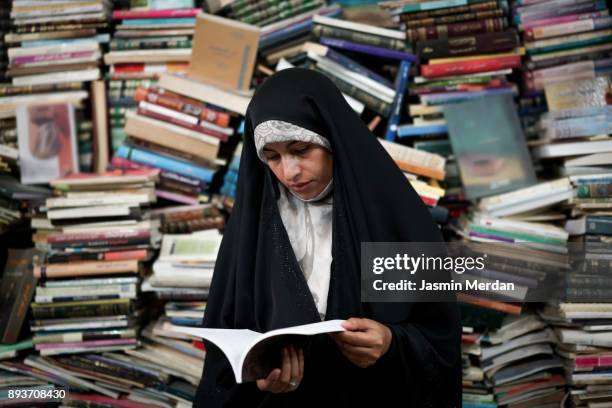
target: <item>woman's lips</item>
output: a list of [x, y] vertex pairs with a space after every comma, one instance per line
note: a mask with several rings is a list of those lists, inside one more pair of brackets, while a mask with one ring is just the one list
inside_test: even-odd
[[290, 186], [291, 189], [296, 192], [300, 192], [304, 191], [310, 186], [311, 182], [310, 180], [309, 182], [292, 184]]

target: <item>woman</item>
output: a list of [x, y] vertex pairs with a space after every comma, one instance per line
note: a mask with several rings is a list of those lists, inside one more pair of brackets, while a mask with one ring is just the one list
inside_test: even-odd
[[305, 407], [320, 406], [353, 407], [358, 406], [461, 407], [460, 324], [456, 305], [447, 303], [361, 303], [360, 298], [360, 242], [439, 242], [442, 238], [427, 210], [395, 164], [328, 78], [314, 71], [296, 68], [275, 73], [259, 88], [248, 107], [235, 206], [226, 229], [216, 265], [203, 326], [214, 328], [246, 328], [262, 332], [284, 327], [334, 319], [348, 319], [345, 332], [333, 335], [313, 336], [304, 348], [283, 350], [282, 363], [266, 377], [256, 382], [237, 385], [225, 357], [214, 345], [208, 343], [204, 370], [194, 407]]

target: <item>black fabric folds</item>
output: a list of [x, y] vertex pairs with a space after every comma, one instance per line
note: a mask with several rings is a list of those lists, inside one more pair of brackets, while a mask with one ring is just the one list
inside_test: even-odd
[[457, 305], [453, 303], [361, 303], [360, 298], [360, 242], [440, 242], [442, 238], [429, 213], [412, 187], [380, 144], [346, 102], [337, 87], [322, 74], [307, 69], [295, 68], [282, 71], [270, 77], [256, 92], [247, 110], [244, 143], [240, 165], [235, 206], [226, 228], [216, 265], [204, 320], [204, 327], [250, 329], [262, 332], [284, 327], [320, 321], [314, 301], [295, 257], [277, 207], [278, 191], [274, 175], [257, 157], [252, 132], [258, 124], [271, 119], [283, 120], [316, 132], [329, 140], [332, 146], [334, 165], [332, 265], [326, 319], [361, 317], [373, 319], [390, 327], [394, 337], [389, 351], [371, 367], [359, 368], [343, 357], [330, 337], [325, 335], [312, 337], [305, 348], [305, 373], [299, 388], [293, 392], [278, 394], [260, 391], [254, 383], [236, 385], [230, 366], [221, 352], [208, 341], [203, 377], [196, 396], [195, 407], [304, 407], [323, 406], [346, 407], [461, 407], [460, 321]]

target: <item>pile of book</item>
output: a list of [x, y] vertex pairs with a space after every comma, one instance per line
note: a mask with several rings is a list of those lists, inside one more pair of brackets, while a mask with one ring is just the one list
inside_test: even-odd
[[102, 56], [101, 43], [109, 42], [109, 34], [101, 34], [107, 27], [109, 3], [103, 0], [91, 1], [66, 1], [58, 2], [13, 0], [11, 10], [12, 30], [4, 36], [4, 41], [9, 44], [8, 55], [9, 63], [6, 75], [11, 78], [13, 85], [33, 85], [88, 81], [100, 78], [99, 66]]
[[[331, 17], [338, 17], [342, 12], [341, 8], [338, 4], [331, 5], [327, 5], [323, 2], [319, 2], [317, 7], [309, 11], [297, 14], [292, 16], [284, 17], [279, 21], [261, 26], [260, 38], [258, 48], [258, 53], [261, 62], [269, 67], [276, 65], [281, 58], [290, 60], [302, 52], [301, 48], [304, 43], [312, 40], [313, 17], [317, 15]], [[292, 4], [290, 1], [280, 1], [276, 3], [281, 7]], [[235, 4], [241, 2], [233, 2], [230, 8]]]
[[159, 74], [166, 72], [185, 74], [189, 63], [196, 16], [200, 9], [196, 8], [194, 0], [144, 2], [144, 4], [132, 3], [129, 9], [115, 9], [112, 15], [113, 21], [117, 23], [109, 47], [109, 51], [104, 57], [104, 61], [110, 67], [107, 75], [112, 141], [112, 151], [116, 150], [126, 136], [122, 131], [125, 122], [124, 115], [127, 110], [134, 110], [137, 104], [132, 97], [138, 87], [147, 87], [155, 83]]
[[[608, 302], [594, 303], [595, 300], [582, 303], [568, 302], [556, 302], [548, 304], [539, 314], [553, 327], [558, 339], [556, 350], [563, 362], [566, 372], [567, 381], [570, 386], [570, 403], [576, 407], [604, 406], [609, 404], [612, 399], [609, 392], [612, 388], [610, 377], [610, 372], [612, 353], [610, 322], [612, 318], [612, 304], [608, 295]], [[585, 284], [589, 279], [591, 287], [601, 287], [597, 282], [598, 278], [584, 273], [576, 273], [569, 278], [576, 282], [579, 278]], [[607, 279], [598, 283], [603, 283], [603, 288], [610, 288]]]
[[51, 182], [58, 196], [47, 199], [38, 216], [32, 219], [32, 228], [36, 230], [33, 240], [37, 248], [48, 252], [45, 262], [34, 268], [34, 276], [40, 279], [31, 308], [33, 319], [31, 325], [36, 350], [42, 355], [70, 354], [122, 350], [137, 347], [137, 323], [140, 305], [136, 303], [139, 285], [139, 276], [144, 270], [144, 263], [152, 258], [152, 249], [159, 245], [159, 224], [147, 216], [146, 208], [155, 201], [154, 184], [159, 175], [157, 170], [150, 170], [98, 175], [78, 174]]
[[225, 160], [217, 158], [220, 147], [235, 131], [230, 125], [231, 113], [223, 108], [212, 106], [202, 100], [208, 100], [211, 95], [210, 90], [217, 93], [216, 97], [221, 98], [228, 93], [192, 80], [176, 76], [164, 75], [160, 86], [138, 89], [136, 96], [138, 103], [137, 112], [127, 112], [124, 131], [128, 137], [117, 149], [111, 163], [115, 168], [157, 168], [161, 170], [160, 179], [155, 192], [158, 197], [167, 201], [185, 204], [196, 204], [201, 201], [208, 201], [208, 192], [219, 169], [225, 164]]
[[528, 312], [518, 316], [509, 316], [505, 318], [501, 327], [488, 333], [483, 340], [481, 363], [486, 377], [490, 379], [496, 403], [500, 406], [515, 407], [548, 406], [558, 406], [565, 394], [565, 378], [561, 359], [555, 355], [553, 347], [556, 341], [554, 333], [536, 313]]

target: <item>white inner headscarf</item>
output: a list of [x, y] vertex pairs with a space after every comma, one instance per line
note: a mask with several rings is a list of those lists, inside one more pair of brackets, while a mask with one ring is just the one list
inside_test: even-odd
[[[322, 192], [313, 198], [305, 200], [296, 195], [279, 182], [280, 196], [278, 200], [279, 211], [293, 249], [314, 300], [322, 321], [326, 313], [332, 258], [332, 215], [333, 203], [332, 198], [333, 178]], [[277, 120], [269, 120], [258, 125], [253, 132], [258, 155], [262, 161], [267, 162], [263, 153], [264, 146], [269, 143], [290, 141], [295, 140], [318, 144], [331, 151], [329, 141], [316, 133], [290, 123]]]

